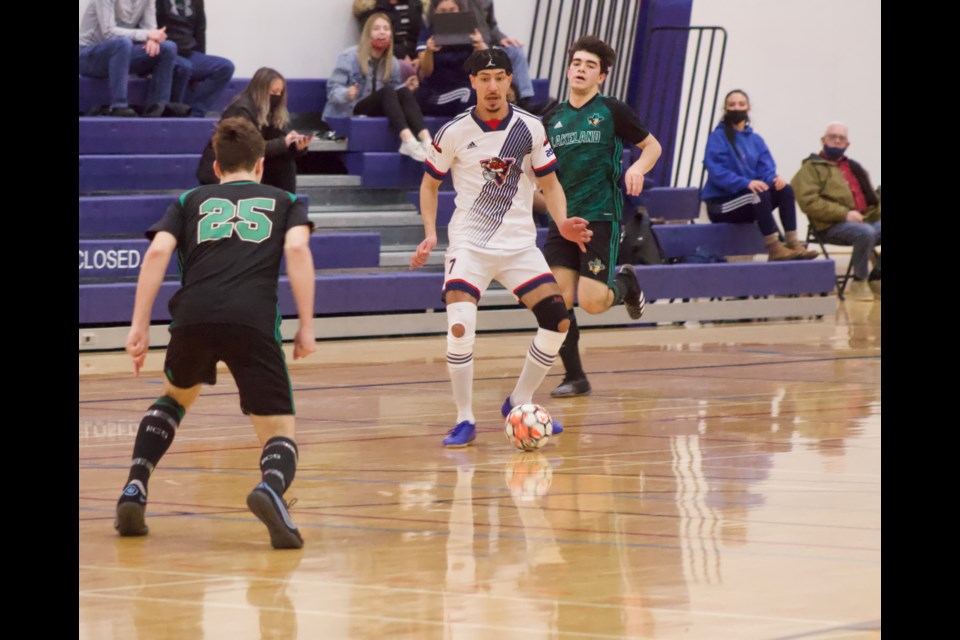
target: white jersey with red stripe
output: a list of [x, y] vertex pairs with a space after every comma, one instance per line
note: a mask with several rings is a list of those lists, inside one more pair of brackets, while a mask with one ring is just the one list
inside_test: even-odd
[[557, 162], [542, 123], [537, 117], [511, 105], [507, 116], [493, 127], [476, 116], [473, 108], [457, 116], [438, 131], [426, 161], [426, 171], [435, 178], [442, 179], [452, 170], [456, 209], [448, 226], [449, 247], [472, 245], [483, 248], [516, 250], [536, 247], [536, 231], [532, 216], [532, 206], [536, 179], [557, 170]]

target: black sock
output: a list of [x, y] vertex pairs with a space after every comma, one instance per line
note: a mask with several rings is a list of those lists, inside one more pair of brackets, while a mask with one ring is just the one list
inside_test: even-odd
[[275, 436], [267, 441], [263, 449], [260, 464], [262, 475], [262, 481], [268, 485], [278, 495], [282, 496], [292, 483], [295, 476], [298, 458], [298, 449], [296, 443], [291, 439], [281, 436]]
[[145, 413], [140, 423], [139, 430], [134, 443], [132, 464], [126, 484], [136, 480], [142, 484], [144, 493], [151, 474], [155, 467], [171, 445], [178, 427], [185, 413], [184, 408], [172, 398], [164, 396], [157, 399]]
[[573, 380], [585, 378], [585, 374], [583, 370], [579, 350], [579, 337], [580, 335], [575, 313], [573, 309], [568, 309], [568, 315], [570, 322], [566, 337], [563, 344], [560, 349], [559, 354], [564, 366], [566, 374], [564, 380]]

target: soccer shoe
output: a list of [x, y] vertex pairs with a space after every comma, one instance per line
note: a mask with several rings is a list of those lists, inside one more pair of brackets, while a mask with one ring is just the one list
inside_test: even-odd
[[297, 528], [292, 522], [289, 515], [287, 505], [266, 483], [260, 482], [247, 497], [248, 508], [265, 524], [269, 532], [273, 549], [298, 549], [303, 547], [303, 540]]
[[448, 436], [443, 441], [443, 446], [452, 448], [465, 447], [476, 439], [476, 425], [466, 420], [459, 423], [452, 429], [448, 432]]
[[144, 492], [142, 483], [138, 480], [132, 480], [125, 488], [118, 502], [114, 526], [120, 536], [142, 536], [147, 535], [149, 530], [145, 522], [145, 514], [146, 496]]
[[[501, 408], [502, 417], [506, 418], [513, 407], [510, 396], [508, 394]], [[553, 424], [552, 434], [557, 435], [563, 432], [563, 426], [556, 420], [551, 417]]]
[[566, 380], [551, 392], [551, 397], [572, 397], [589, 395], [592, 390], [589, 382], [585, 377], [573, 380]]
[[619, 274], [627, 274], [628, 291], [624, 296], [623, 302], [628, 314], [631, 319], [637, 320], [642, 316], [645, 305], [645, 298], [638, 281], [634, 267], [628, 263], [621, 266]]

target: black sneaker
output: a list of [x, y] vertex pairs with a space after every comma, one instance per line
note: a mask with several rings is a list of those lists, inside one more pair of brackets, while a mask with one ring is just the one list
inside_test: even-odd
[[114, 526], [120, 536], [146, 536], [149, 530], [145, 522], [145, 514], [146, 496], [142, 483], [138, 480], [132, 480], [125, 488], [118, 502]]
[[566, 380], [551, 392], [551, 397], [572, 397], [589, 395], [592, 390], [589, 381], [585, 378], [571, 380]]
[[623, 264], [618, 275], [626, 275], [625, 279], [628, 289], [624, 296], [623, 303], [630, 318], [636, 320], [642, 316], [645, 305], [645, 299], [639, 284], [634, 267], [629, 264]]
[[296, 526], [292, 523], [288, 511], [288, 506], [266, 483], [260, 482], [247, 497], [247, 504], [251, 511], [265, 524], [269, 531], [273, 548], [278, 549], [298, 549], [303, 547], [303, 540]]

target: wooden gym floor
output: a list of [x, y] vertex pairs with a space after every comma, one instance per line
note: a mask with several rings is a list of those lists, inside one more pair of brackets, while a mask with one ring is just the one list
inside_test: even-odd
[[828, 320], [583, 331], [584, 361], [595, 391], [588, 398], [550, 399], [547, 392], [559, 383], [559, 362], [536, 396], [568, 430], [537, 453], [516, 453], [502, 434], [499, 412], [533, 334], [480, 335], [476, 347], [475, 405], [479, 433], [475, 446], [451, 452], [439, 444], [455, 417], [446, 376], [443, 337], [320, 343], [314, 358], [290, 366], [298, 414], [299, 471], [287, 497], [298, 499], [291, 512], [306, 541], [303, 551], [273, 551], [263, 526], [245, 508], [245, 496], [258, 480], [258, 445], [228, 372], [198, 400], [151, 480], [146, 538], [120, 539], [112, 528], [114, 505], [124, 482], [139, 418], [159, 392], [162, 353], [151, 354], [146, 375], [133, 379], [125, 354], [81, 355], [79, 418], [79, 637], [83, 639], [409, 638], [424, 639], [577, 638], [798, 639], [879, 638], [881, 634], [880, 303], [845, 302]]

